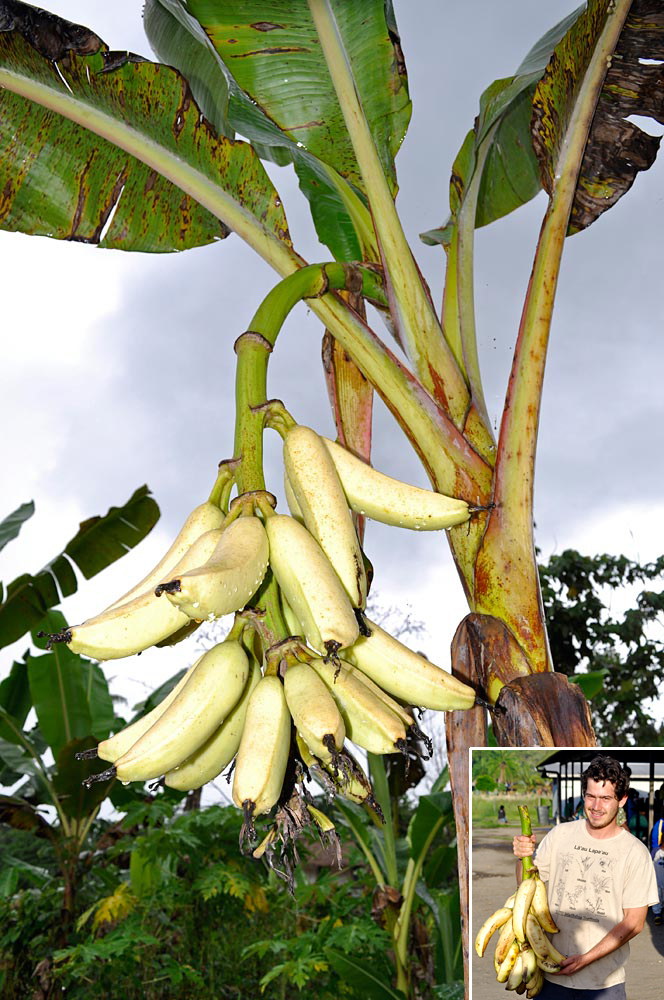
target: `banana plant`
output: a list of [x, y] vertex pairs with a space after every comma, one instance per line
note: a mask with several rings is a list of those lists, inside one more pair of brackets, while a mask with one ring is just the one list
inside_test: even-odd
[[[552, 312], [565, 238], [587, 227], [626, 193], [638, 172], [652, 165], [659, 143], [627, 119], [656, 114], [661, 104], [664, 10], [652, 0], [590, 0], [539, 40], [513, 75], [496, 81], [481, 95], [478, 115], [452, 167], [449, 220], [424, 238], [445, 248], [445, 292], [441, 316], [437, 314], [397, 214], [395, 157], [411, 117], [407, 75], [390, 1], [301, 0], [277, 5], [251, 0], [146, 0], [145, 28], [159, 63], [110, 50], [94, 32], [14, 0], [0, 0], [0, 183], [2, 228], [132, 251], [177, 251], [238, 235], [284, 279], [306, 265], [290, 237], [281, 199], [260, 160], [293, 164], [322, 244], [339, 263], [358, 262], [382, 276], [387, 300], [379, 311], [408, 365], [366, 321], [361, 286], [325, 292], [306, 302], [323, 324], [325, 372], [339, 439], [365, 458], [370, 457], [372, 393], [379, 394], [419, 457], [435, 489], [481, 507], [470, 524], [447, 533], [469, 609], [452, 640], [452, 670], [475, 687], [490, 706], [497, 741], [506, 745], [593, 745], [594, 737], [583, 692], [554, 669], [547, 640], [533, 539], [533, 484], [540, 403]], [[518, 208], [543, 188], [548, 197], [523, 311], [497, 440], [489, 423], [478, 358], [473, 286], [473, 231]], [[462, 895], [466, 890], [467, 746], [486, 744], [486, 711], [481, 707], [448, 717], [447, 734], [459, 837]]]

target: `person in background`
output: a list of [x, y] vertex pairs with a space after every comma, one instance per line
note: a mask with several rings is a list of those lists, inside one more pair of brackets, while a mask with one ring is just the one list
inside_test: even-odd
[[498, 811], [498, 822], [502, 824], [506, 824], [507, 820], [506, 813], [504, 805], [500, 804]]
[[640, 798], [635, 801], [635, 811], [628, 821], [628, 827], [630, 832], [645, 843], [647, 843], [648, 824], [647, 811], [648, 804], [646, 800]]
[[659, 895], [659, 902], [654, 904], [653, 908], [654, 920], [655, 924], [659, 925], [662, 921], [662, 911], [664, 907], [664, 818], [660, 818], [654, 825], [651, 836], [651, 854], [653, 859], [657, 884]]

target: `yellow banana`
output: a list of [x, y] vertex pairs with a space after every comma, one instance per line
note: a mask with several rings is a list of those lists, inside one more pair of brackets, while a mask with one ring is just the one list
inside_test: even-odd
[[177, 697], [200, 661], [201, 657], [188, 669], [180, 680], [155, 708], [107, 739], [100, 742], [97, 748], [97, 756], [101, 759], [112, 763], [125, 754], [138, 739], [150, 728]]
[[534, 951], [530, 945], [527, 943], [521, 946], [521, 953], [523, 972], [523, 982], [527, 984], [535, 977], [538, 968], [537, 963], [537, 957]]
[[515, 936], [520, 944], [524, 944], [526, 940], [526, 922], [536, 887], [536, 877], [524, 878], [518, 887], [515, 898], [512, 917]]
[[505, 901], [504, 906], [511, 908], [513, 908], [516, 896], [516, 893], [514, 893]]
[[499, 935], [494, 953], [494, 966], [497, 973], [502, 962], [505, 958], [510, 948], [515, 940], [511, 918], [504, 923]]
[[[133, 655], [161, 642], [187, 626], [191, 622], [189, 617], [166, 601], [160, 600], [152, 589], [130, 600], [65, 631], [60, 636], [52, 637], [52, 641], [67, 641], [72, 651], [100, 660], [107, 660]], [[180, 572], [184, 572], [208, 558], [222, 535], [219, 530], [211, 530], [198, 537], [189, 548], [175, 569]]]
[[478, 932], [475, 941], [475, 949], [479, 957], [483, 956], [489, 941], [494, 932], [504, 925], [512, 916], [512, 910], [506, 907], [502, 907], [495, 911], [483, 924]]
[[509, 973], [506, 983], [506, 989], [510, 991], [516, 990], [516, 988], [523, 982], [523, 964], [521, 951], [519, 952], [516, 957], [515, 961]]
[[291, 718], [286, 701], [282, 682], [275, 675], [267, 675], [260, 680], [250, 697], [235, 765], [232, 795], [236, 805], [243, 809], [249, 825], [253, 816], [269, 812], [280, 796], [289, 755], [291, 731]]
[[535, 976], [528, 982], [526, 995], [528, 1000], [532, 1000], [541, 990], [544, 983], [544, 978], [541, 971], [538, 966]]
[[507, 980], [519, 954], [520, 946], [518, 941], [515, 938], [508, 949], [505, 957], [500, 966], [496, 977], [498, 982], [505, 983]]
[[362, 608], [366, 605], [367, 581], [361, 549], [342, 485], [329, 452], [319, 435], [309, 427], [297, 425], [288, 432], [285, 438], [283, 452], [286, 480], [289, 484], [306, 527], [319, 544], [337, 573], [354, 607]]
[[213, 734], [194, 753], [175, 768], [167, 772], [164, 777], [165, 785], [181, 791], [190, 791], [198, 788], [217, 777], [229, 764], [237, 752], [243, 730], [249, 698], [261, 677], [261, 671], [258, 662], [254, 660], [249, 678], [240, 699]]
[[254, 516], [238, 516], [221, 534], [217, 545], [208, 559], [202, 564], [183, 573], [173, 575], [170, 581], [157, 587], [157, 594], [165, 593], [172, 605], [193, 619], [200, 620], [217, 618], [243, 608], [259, 587], [266, 572], [268, 561], [268, 545], [267, 536], [261, 520]]
[[344, 664], [348, 671], [358, 680], [367, 687], [372, 694], [381, 701], [403, 722], [405, 727], [408, 728], [415, 725], [415, 719], [405, 706], [393, 698], [377, 684], [366, 674], [345, 660]]
[[218, 506], [208, 501], [199, 505], [189, 514], [173, 542], [161, 559], [145, 577], [121, 597], [112, 603], [105, 611], [117, 607], [142, 594], [153, 589], [162, 581], [169, 578], [169, 573], [185, 555], [191, 546], [202, 534], [221, 527], [225, 516]]
[[530, 908], [538, 920], [543, 929], [549, 933], [556, 933], [560, 930], [556, 925], [550, 912], [547, 896], [546, 884], [542, 879], [537, 878], [536, 891]]
[[348, 596], [331, 564], [317, 542], [304, 526], [288, 515], [274, 515], [268, 517], [265, 525], [269, 542], [270, 564], [276, 580], [293, 612], [309, 645], [319, 653], [335, 652], [352, 644], [359, 637], [359, 627]]
[[433, 663], [411, 650], [370, 620], [365, 619], [372, 635], [359, 637], [351, 647], [344, 651], [344, 659], [358, 668], [391, 695], [408, 703], [422, 707], [447, 711], [471, 708], [475, 703], [475, 693], [473, 689]]
[[332, 458], [343, 487], [349, 505], [354, 511], [386, 524], [420, 530], [437, 530], [444, 529], [467, 522], [471, 512], [468, 504], [463, 500], [449, 497], [439, 493], [410, 485], [379, 472], [338, 444], [323, 438]]
[[312, 668], [307, 663], [294, 663], [287, 668], [284, 679], [284, 690], [286, 701], [297, 731], [313, 754], [325, 763], [334, 758], [343, 745], [345, 737], [345, 726], [337, 704], [324, 683]]
[[225, 640], [206, 652], [199, 661], [176, 698], [166, 709], [147, 732], [121, 757], [115, 761], [115, 773], [121, 781], [148, 780], [162, 775], [184, 761], [208, 739], [238, 702], [248, 679], [249, 663], [242, 646], [234, 640]]
[[537, 919], [532, 913], [529, 913], [526, 920], [526, 933], [528, 942], [534, 951], [538, 959], [538, 964], [546, 971], [552, 971], [552, 970], [542, 965], [542, 961], [548, 962], [558, 967], [553, 971], [557, 971], [565, 957], [553, 945], [546, 936]]
[[383, 754], [405, 749], [406, 743], [406, 729], [402, 720], [378, 698], [369, 689], [363, 682], [359, 681], [342, 661], [337, 663], [318, 658], [311, 661], [311, 666], [335, 697], [345, 724], [347, 736], [358, 746], [372, 753]]

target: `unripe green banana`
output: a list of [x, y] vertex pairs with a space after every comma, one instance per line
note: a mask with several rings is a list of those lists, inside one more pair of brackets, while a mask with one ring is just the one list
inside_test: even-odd
[[531, 906], [531, 910], [538, 920], [543, 929], [549, 933], [556, 933], [560, 930], [556, 925], [550, 912], [547, 896], [546, 883], [541, 879], [537, 877], [535, 894]]
[[504, 925], [512, 916], [512, 910], [506, 907], [497, 910], [487, 918], [477, 933], [475, 941], [475, 949], [479, 957], [483, 956], [489, 941], [494, 932]]
[[359, 626], [349, 599], [336, 573], [317, 542], [307, 530], [293, 518], [287, 515], [274, 515], [268, 517], [265, 525], [269, 542], [269, 562], [278, 584], [301, 626], [302, 631], [309, 645], [319, 653], [335, 652], [352, 644], [359, 637]]
[[361, 670], [345, 660], [344, 665], [356, 679], [366, 686], [373, 695], [384, 703], [403, 723], [407, 729], [415, 724], [415, 720], [411, 712], [403, 705], [392, 697]]
[[307, 663], [299, 662], [287, 667], [284, 679], [284, 691], [288, 707], [294, 722], [296, 729], [312, 753], [322, 761], [326, 762], [334, 758], [343, 746], [345, 735], [345, 726], [337, 704], [324, 683], [312, 668]]
[[165, 579], [169, 579], [169, 574], [185, 555], [196, 540], [206, 532], [221, 528], [225, 515], [217, 505], [208, 501], [199, 505], [189, 514], [173, 542], [161, 559], [145, 577], [121, 597], [112, 603], [105, 611], [117, 607], [144, 593], [152, 590]]
[[175, 768], [167, 772], [164, 777], [165, 785], [181, 791], [192, 791], [217, 777], [226, 768], [237, 752], [244, 726], [249, 698], [261, 677], [261, 671], [258, 662], [254, 661], [251, 668], [250, 676], [240, 699], [213, 734], [189, 757]]
[[[526, 920], [526, 933], [528, 942], [536, 954], [540, 968], [548, 972], [557, 971], [565, 957], [550, 942], [534, 914], [528, 913]], [[547, 963], [557, 967], [554, 969], [547, 967]]]
[[188, 669], [179, 681], [157, 706], [137, 720], [105, 740], [101, 741], [96, 749], [98, 758], [113, 763], [127, 752], [137, 741], [157, 720], [169, 706], [178, 696], [193, 671], [200, 661], [201, 657]]
[[471, 708], [475, 703], [475, 691], [449, 673], [413, 651], [370, 620], [365, 619], [372, 635], [359, 637], [353, 645], [344, 651], [344, 659], [358, 668], [389, 694], [410, 704], [425, 708], [448, 711]]
[[285, 438], [283, 452], [286, 480], [290, 486], [305, 526], [319, 544], [337, 573], [353, 606], [361, 609], [366, 605], [367, 581], [361, 549], [342, 485], [329, 452], [319, 435], [309, 427], [297, 425], [288, 432]]
[[406, 729], [402, 720], [385, 705], [383, 701], [375, 696], [364, 683], [358, 680], [343, 662], [336, 663], [317, 657], [310, 664], [335, 697], [345, 724], [347, 736], [358, 746], [372, 753], [381, 754], [392, 753], [406, 748]]
[[470, 518], [470, 507], [465, 501], [407, 484], [379, 472], [340, 445], [323, 438], [335, 465], [349, 505], [354, 511], [386, 524], [420, 530], [439, 530], [465, 523]]
[[530, 908], [536, 887], [536, 877], [524, 878], [518, 887], [515, 898], [512, 920], [514, 929], [515, 936], [521, 945], [525, 943], [526, 939], [526, 920], [529, 914]]
[[243, 731], [236, 759], [232, 793], [235, 804], [243, 809], [249, 820], [255, 815], [269, 812], [280, 796], [289, 755], [291, 732], [291, 718], [286, 701], [282, 682], [276, 676], [268, 675], [261, 679], [250, 697]]
[[[59, 637], [52, 637], [52, 641], [66, 641], [74, 652], [99, 660], [108, 660], [133, 655], [163, 641], [188, 625], [191, 618], [167, 602], [159, 599], [152, 589], [130, 600], [65, 631]], [[185, 572], [208, 558], [223, 534], [218, 530], [206, 532], [195, 540], [173, 571]]]
[[243, 608], [258, 589], [266, 572], [268, 561], [268, 545], [267, 536], [261, 520], [254, 516], [239, 516], [222, 532], [216, 547], [206, 562], [184, 573], [174, 574], [171, 580], [157, 588], [157, 593], [164, 593], [171, 604], [192, 619], [201, 620], [218, 618]]
[[171, 703], [151, 727], [115, 764], [116, 775], [122, 781], [142, 781], [158, 777], [180, 764], [199, 748], [215, 731], [240, 699], [249, 675], [249, 663], [245, 651], [237, 641], [228, 639], [213, 647], [202, 656], [175, 700]]

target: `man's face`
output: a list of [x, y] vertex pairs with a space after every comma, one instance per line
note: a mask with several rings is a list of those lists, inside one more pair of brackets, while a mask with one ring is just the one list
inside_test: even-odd
[[587, 787], [584, 799], [584, 810], [587, 821], [593, 829], [602, 829], [614, 823], [620, 806], [626, 802], [626, 796], [619, 801], [616, 796], [614, 783], [606, 781], [596, 781], [590, 778], [587, 782]]

